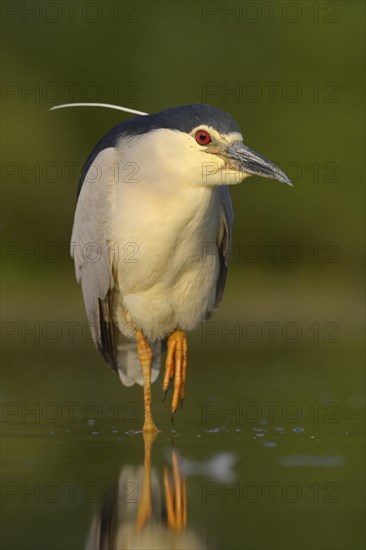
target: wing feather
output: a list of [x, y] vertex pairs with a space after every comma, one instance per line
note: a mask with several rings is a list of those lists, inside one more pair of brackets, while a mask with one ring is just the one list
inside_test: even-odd
[[81, 190], [78, 199], [75, 214], [71, 242], [71, 254], [74, 258], [76, 278], [81, 283], [85, 306], [92, 336], [94, 341], [107, 361], [117, 370], [113, 341], [113, 332], [111, 314], [111, 297], [114, 285], [111, 257], [109, 253], [105, 222], [109, 218], [108, 214], [112, 204], [113, 188], [113, 177], [109, 168], [116, 159], [116, 150], [112, 146], [99, 152], [83, 178]]
[[221, 186], [217, 189], [220, 194], [221, 204], [221, 219], [217, 236], [217, 245], [220, 264], [220, 268], [216, 288], [216, 296], [214, 308], [216, 311], [223, 296], [226, 282], [229, 260], [232, 237], [232, 229], [234, 216], [230, 192], [227, 186]]
[[[113, 304], [115, 287], [114, 274], [118, 270], [112, 259], [119, 257], [114, 254], [114, 243], [108, 243], [107, 221], [111, 219], [114, 202], [115, 176], [111, 167], [118, 161], [116, 147], [108, 147], [104, 149], [98, 144], [95, 154], [90, 156], [81, 178], [71, 241], [71, 254], [74, 258], [76, 278], [81, 283], [84, 301], [92, 337], [95, 343], [105, 359], [118, 374], [123, 384], [129, 386], [135, 383], [143, 386], [143, 376], [138, 358], [135, 340], [122, 335], [113, 319]], [[161, 342], [157, 341], [151, 344], [153, 359], [151, 378], [153, 383], [156, 379], [160, 370]]]

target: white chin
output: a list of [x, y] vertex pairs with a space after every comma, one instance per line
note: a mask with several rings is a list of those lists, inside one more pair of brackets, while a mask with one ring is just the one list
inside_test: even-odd
[[221, 169], [214, 174], [208, 174], [203, 182], [206, 185], [212, 186], [229, 185], [235, 185], [240, 183], [246, 178], [250, 176], [250, 174], [245, 173], [237, 171], [225, 169]]

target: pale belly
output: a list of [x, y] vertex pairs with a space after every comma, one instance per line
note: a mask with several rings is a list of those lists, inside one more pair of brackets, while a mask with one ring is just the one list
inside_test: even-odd
[[124, 257], [119, 254], [114, 303], [114, 319], [125, 336], [131, 336], [131, 324], [143, 330], [145, 334], [151, 341], [164, 338], [176, 329], [191, 330], [197, 327], [214, 306], [216, 294], [216, 287], [219, 271], [219, 259], [216, 244], [219, 211], [213, 196], [200, 208], [187, 205], [186, 209], [179, 209], [186, 214], [180, 218], [172, 207], [164, 212], [158, 212], [151, 209], [136, 213], [133, 219], [126, 214], [116, 226], [114, 237], [122, 251], [127, 243], [131, 243]]
[[[158, 282], [147, 289], [122, 295], [122, 302], [127, 321], [131, 321], [144, 331], [147, 337], [152, 340], [163, 338], [176, 329], [193, 330], [204, 318], [206, 314], [214, 306], [216, 291], [216, 283], [218, 275], [218, 262], [212, 258], [205, 267], [198, 264], [187, 269], [182, 268], [181, 272], [172, 281], [170, 276], [166, 277], [163, 272]], [[169, 260], [166, 265], [166, 269], [169, 270]]]

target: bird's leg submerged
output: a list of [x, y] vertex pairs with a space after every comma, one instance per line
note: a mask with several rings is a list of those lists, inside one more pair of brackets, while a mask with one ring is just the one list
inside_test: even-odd
[[164, 399], [170, 383], [174, 376], [174, 389], [171, 410], [172, 420], [177, 409], [179, 400], [180, 399], [182, 407], [185, 394], [185, 387], [187, 363], [187, 342], [185, 332], [182, 330], [176, 330], [169, 336], [167, 344], [168, 347], [165, 368], [165, 374], [163, 384]]
[[152, 418], [151, 405], [152, 401], [151, 396], [151, 382], [152, 356], [152, 352], [144, 334], [141, 330], [137, 330], [136, 334], [138, 354], [143, 373], [144, 389], [144, 419], [143, 432], [158, 432], [157, 428]]

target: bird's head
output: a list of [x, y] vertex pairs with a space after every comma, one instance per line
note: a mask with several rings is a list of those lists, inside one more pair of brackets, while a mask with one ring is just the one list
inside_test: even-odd
[[138, 152], [139, 162], [149, 170], [149, 177], [161, 181], [162, 175], [171, 181], [180, 181], [187, 185], [198, 185], [215, 186], [225, 184], [235, 184], [252, 175], [262, 176], [292, 185], [287, 176], [273, 163], [252, 150], [244, 144], [241, 131], [236, 121], [225, 111], [203, 104], [190, 105], [170, 108], [155, 114], [132, 119], [123, 125], [125, 136], [131, 138], [130, 145], [133, 150]]

